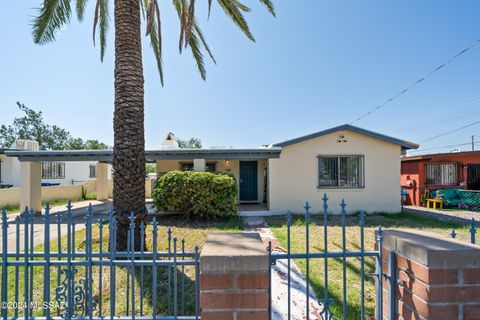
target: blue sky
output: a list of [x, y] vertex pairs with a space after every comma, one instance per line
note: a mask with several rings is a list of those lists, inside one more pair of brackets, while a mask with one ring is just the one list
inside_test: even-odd
[[[278, 18], [273, 18], [255, 1], [246, 1], [253, 9], [247, 17], [257, 42], [252, 44], [231, 23], [214, 2], [211, 18], [206, 20], [206, 6], [199, 3], [198, 16], [218, 64], [207, 63], [207, 82], [201, 81], [189, 52], [178, 55], [178, 22], [169, 0], [161, 1], [164, 36], [165, 87], [161, 88], [148, 41], [144, 41], [146, 148], [159, 148], [166, 133], [171, 131], [184, 138], [194, 136], [200, 138], [206, 146], [253, 146], [277, 142], [352, 121], [418, 79], [480, 37], [480, 1], [392, 1], [394, 0], [344, 1], [303, 0], [299, 1], [275, 1]], [[105, 63], [99, 61], [99, 50], [92, 43], [93, 0], [89, 5], [85, 22], [79, 23], [76, 19], [58, 35], [56, 42], [42, 46], [34, 45], [31, 36], [31, 19], [41, 1], [0, 1], [0, 17], [2, 45], [0, 52], [0, 123], [8, 123], [19, 114], [15, 102], [20, 101], [33, 108], [42, 110], [47, 121], [64, 127], [75, 136], [99, 139], [109, 144], [113, 141], [112, 119], [113, 113], [113, 32], [110, 32]], [[355, 124], [361, 127], [420, 143], [429, 138], [480, 119], [480, 44], [424, 82], [371, 116]], [[480, 141], [480, 124], [421, 144], [424, 149], [469, 142], [472, 134]]]

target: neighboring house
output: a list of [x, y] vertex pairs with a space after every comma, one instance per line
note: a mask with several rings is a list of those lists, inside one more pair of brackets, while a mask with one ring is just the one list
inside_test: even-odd
[[[54, 161], [52, 162], [42, 162], [42, 170], [41, 172], [43, 185], [52, 184], [69, 185], [82, 184], [87, 181], [96, 178], [96, 165], [98, 161], [71, 161], [67, 162], [61, 161]], [[38, 145], [35, 141], [21, 140], [17, 140], [15, 149], [0, 149], [0, 185], [10, 185], [16, 187], [20, 186], [20, 161], [14, 157], [9, 157], [5, 155], [5, 151], [18, 151], [25, 150], [34, 151], [38, 150]], [[111, 179], [111, 174], [109, 169], [109, 179]]]
[[433, 154], [404, 157], [401, 161], [401, 187], [408, 191], [407, 204], [421, 205], [421, 197], [425, 192], [425, 190], [444, 188], [456, 188], [474, 190], [480, 190], [480, 151], [467, 151], [465, 152], [457, 152]]
[[169, 134], [163, 146], [172, 153], [169, 159], [155, 161], [158, 173], [175, 170], [217, 171], [233, 174], [237, 180], [241, 210], [248, 210], [247, 203], [263, 204], [265, 209], [274, 213], [287, 211], [302, 212], [305, 201], [309, 201], [314, 213], [321, 211], [323, 206], [322, 195], [327, 192], [331, 211], [338, 212], [340, 201], [344, 198], [348, 205], [346, 209], [350, 212], [362, 210], [392, 212], [400, 211], [400, 157], [408, 149], [417, 148], [418, 145], [349, 125], [344, 125], [283, 142], [267, 147], [247, 149], [178, 149], [173, 135]]

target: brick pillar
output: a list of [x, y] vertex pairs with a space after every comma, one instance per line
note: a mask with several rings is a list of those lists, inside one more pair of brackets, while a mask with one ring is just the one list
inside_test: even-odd
[[269, 290], [269, 267], [268, 254], [258, 233], [221, 233], [209, 235], [207, 241], [203, 247], [200, 258], [200, 303], [202, 320], [268, 320]]
[[[385, 231], [383, 254], [383, 272], [388, 270], [387, 264], [388, 250], [395, 252], [395, 274], [399, 282], [395, 290], [395, 319], [448, 320], [467, 320], [480, 319], [480, 246], [478, 246], [429, 233], [416, 231], [392, 231]], [[384, 319], [387, 319], [388, 311], [388, 285], [385, 280], [383, 284], [384, 296]]]

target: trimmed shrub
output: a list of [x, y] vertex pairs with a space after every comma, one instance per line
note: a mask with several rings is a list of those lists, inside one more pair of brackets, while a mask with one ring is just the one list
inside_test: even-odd
[[237, 214], [238, 205], [237, 188], [235, 177], [227, 174], [204, 172], [180, 171], [171, 171], [162, 175], [156, 180], [153, 192], [153, 206], [159, 211], [164, 211], [175, 214], [180, 214], [194, 218], [211, 218], [221, 216], [233, 216]]

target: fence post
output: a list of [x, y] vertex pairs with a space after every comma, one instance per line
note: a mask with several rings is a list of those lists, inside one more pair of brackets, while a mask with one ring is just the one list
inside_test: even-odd
[[2, 278], [1, 293], [2, 307], [1, 314], [3, 319], [7, 319], [8, 308], [4, 305], [7, 301], [7, 291], [8, 285], [7, 277], [8, 273], [7, 266], [7, 256], [8, 246], [7, 242], [8, 232], [7, 230], [8, 226], [6, 213], [6, 209], [2, 209], [1, 217], [2, 219]]
[[478, 319], [478, 310], [480, 310], [480, 247], [472, 244], [442, 237], [436, 234], [414, 230], [384, 230], [383, 252], [391, 251], [390, 255], [384, 255], [383, 263], [388, 263], [387, 256], [389, 256], [392, 263], [387, 273], [393, 277], [383, 283], [388, 287], [395, 287], [395, 300], [388, 303], [390, 310], [384, 310], [383, 315], [385, 319], [394, 313], [394, 318], [405, 319], [445, 320], [458, 319]]
[[269, 304], [269, 260], [268, 253], [258, 233], [220, 233], [209, 235], [200, 255], [200, 303], [202, 320], [231, 320], [254, 319], [267, 320], [269, 316], [268, 312]]

